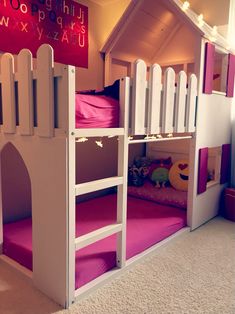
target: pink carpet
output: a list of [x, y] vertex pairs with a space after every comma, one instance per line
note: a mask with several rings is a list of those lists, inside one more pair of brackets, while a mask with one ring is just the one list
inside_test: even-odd
[[[139, 199], [132, 197], [128, 197], [127, 247], [127, 257], [128, 259], [134, 256], [176, 232], [186, 225], [186, 211], [175, 207], [160, 205], [153, 202]], [[81, 250], [76, 253], [76, 288], [80, 287], [114, 267], [115, 263], [116, 234], [103, 240], [101, 240]], [[76, 213], [76, 236], [82, 235], [86, 233], [110, 224], [115, 222], [116, 210], [116, 195], [112, 194], [77, 204]], [[17, 222], [4, 225], [4, 244], [3, 246], [4, 254], [10, 257], [26, 267], [32, 270], [32, 228], [31, 219], [25, 219]]]

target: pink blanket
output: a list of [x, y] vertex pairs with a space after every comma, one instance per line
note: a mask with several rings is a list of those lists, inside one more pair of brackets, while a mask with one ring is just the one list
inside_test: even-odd
[[102, 95], [99, 96], [95, 95], [91, 95], [77, 94], [75, 99], [76, 103], [76, 128], [114, 128], [119, 126], [119, 103], [116, 99]]
[[[127, 241], [127, 257], [128, 259], [134, 256], [186, 226], [186, 211], [181, 209], [168, 206], [159, 205], [145, 200], [129, 197], [128, 202]], [[103, 240], [97, 242], [82, 249], [76, 253], [76, 288], [80, 287], [109, 270], [115, 266], [116, 255], [115, 251], [116, 245], [116, 234]], [[76, 210], [76, 236], [82, 235], [96, 229], [115, 222], [116, 212], [116, 195], [109, 195], [78, 204]], [[12, 258], [28, 268], [32, 270], [32, 224], [31, 219], [25, 219], [17, 222], [4, 225], [4, 254]]]

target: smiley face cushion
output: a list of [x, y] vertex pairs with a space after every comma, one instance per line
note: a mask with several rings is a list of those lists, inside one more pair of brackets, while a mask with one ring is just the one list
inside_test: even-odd
[[189, 164], [188, 160], [180, 160], [176, 162], [175, 162], [171, 168], [169, 172], [169, 180], [171, 184], [175, 189], [183, 191], [187, 191], [188, 187], [189, 169]]

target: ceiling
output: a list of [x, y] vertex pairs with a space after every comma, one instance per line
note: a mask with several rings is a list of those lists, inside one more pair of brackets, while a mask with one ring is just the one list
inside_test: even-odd
[[[229, 5], [231, 0], [189, 0], [190, 4], [190, 7], [198, 14], [203, 13], [204, 17], [204, 20], [210, 25], [223, 25], [228, 23]], [[101, 6], [105, 6], [116, 2], [120, 0], [90, 0], [93, 2]], [[182, 2], [185, 0], [181, 0]]]
[[108, 5], [112, 3], [114, 3], [118, 0], [90, 0], [93, 2], [99, 5], [103, 6]]

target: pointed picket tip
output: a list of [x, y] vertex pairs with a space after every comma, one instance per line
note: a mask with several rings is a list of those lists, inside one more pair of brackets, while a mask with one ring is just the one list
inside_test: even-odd
[[54, 67], [54, 51], [52, 47], [48, 44], [44, 44], [40, 46], [37, 51], [37, 59], [40, 60], [44, 61], [46, 63], [45, 61], [48, 60], [46, 61], [53, 65]]
[[[12, 54], [8, 53], [4, 53], [1, 59], [1, 69], [3, 69], [4, 68], [12, 65], [13, 67], [13, 72], [14, 70], [14, 58]], [[4, 70], [0, 71], [2, 72]]]
[[186, 83], [187, 79], [187, 73], [186, 75], [185, 71], [180, 71], [178, 74], [178, 81], [183, 82], [185, 81]]

